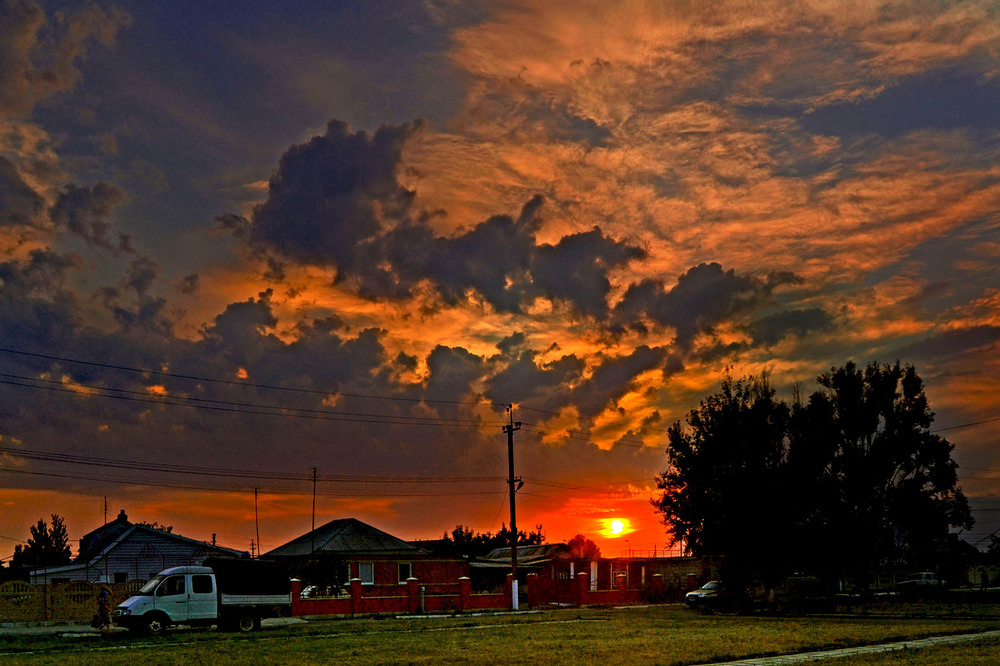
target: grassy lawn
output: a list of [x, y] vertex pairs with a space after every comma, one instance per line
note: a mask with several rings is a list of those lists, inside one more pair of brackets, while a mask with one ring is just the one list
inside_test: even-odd
[[[0, 638], [0, 659], [4, 664], [73, 663], [98, 659], [104, 664], [205, 664], [342, 662], [351, 664], [510, 663], [546, 664], [585, 661], [589, 663], [690, 664], [886, 642], [927, 636], [996, 629], [1000, 616], [991, 606], [976, 610], [924, 609], [914, 617], [898, 609], [877, 614], [859, 614], [848, 617], [783, 618], [698, 614], [674, 605], [624, 609], [574, 609], [515, 615], [318, 621], [245, 636], [208, 631], [173, 631], [156, 640], [119, 634], [103, 637], [69, 639], [57, 636]], [[946, 648], [930, 648], [909, 654], [884, 656], [855, 663], [977, 663], [978, 654], [997, 654], [995, 641]], [[939, 653], [942, 660], [921, 661], [925, 654]]]

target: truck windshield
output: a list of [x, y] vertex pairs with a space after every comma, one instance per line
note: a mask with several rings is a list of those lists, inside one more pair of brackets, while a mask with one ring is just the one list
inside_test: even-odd
[[156, 575], [141, 587], [137, 593], [139, 595], [144, 595], [151, 596], [153, 592], [163, 579], [162, 575]]

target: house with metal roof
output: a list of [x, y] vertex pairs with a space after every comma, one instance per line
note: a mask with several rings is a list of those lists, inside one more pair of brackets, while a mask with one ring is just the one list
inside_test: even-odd
[[30, 582], [34, 584], [86, 581], [94, 583], [121, 583], [147, 580], [164, 569], [175, 566], [200, 565], [209, 556], [248, 557], [248, 553], [212, 544], [146, 525], [131, 523], [123, 509], [115, 520], [83, 536], [80, 540], [79, 552], [74, 562], [68, 565], [36, 569], [30, 572]]
[[302, 580], [306, 589], [313, 588], [312, 593], [331, 596], [346, 594], [351, 580], [359, 580], [364, 587], [371, 588], [366, 594], [398, 594], [400, 586], [405, 586], [408, 579], [414, 578], [427, 585], [457, 585], [459, 577], [468, 576], [468, 563], [462, 559], [436, 555], [355, 518], [345, 518], [331, 521], [264, 554], [262, 558], [284, 561], [292, 573]]

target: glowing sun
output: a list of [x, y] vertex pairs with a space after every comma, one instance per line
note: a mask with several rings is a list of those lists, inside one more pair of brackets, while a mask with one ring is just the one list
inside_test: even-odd
[[629, 519], [625, 518], [606, 518], [601, 520], [600, 534], [606, 538], [618, 538], [629, 534], [635, 530], [631, 527]]

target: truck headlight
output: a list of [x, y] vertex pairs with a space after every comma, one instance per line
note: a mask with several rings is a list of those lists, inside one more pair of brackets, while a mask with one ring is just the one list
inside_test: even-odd
[[131, 609], [127, 608], [117, 608], [114, 612], [114, 616], [124, 616], [131, 615]]

